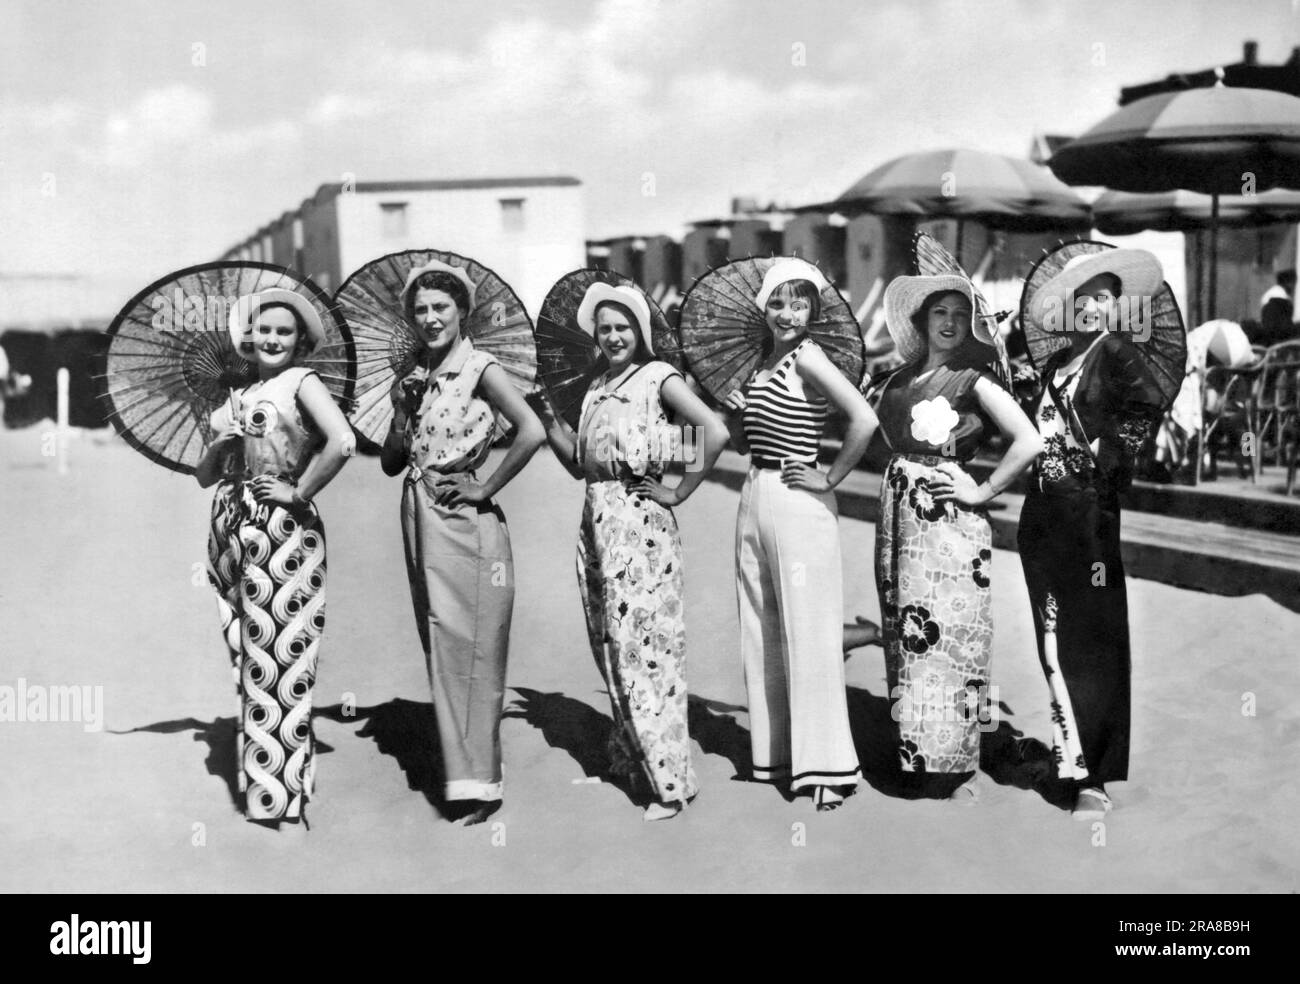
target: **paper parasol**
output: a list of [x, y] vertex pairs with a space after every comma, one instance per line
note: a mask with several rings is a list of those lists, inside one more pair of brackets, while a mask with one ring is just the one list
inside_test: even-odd
[[[747, 382], [763, 357], [764, 346], [770, 334], [764, 314], [754, 302], [767, 269], [783, 257], [739, 259], [709, 271], [690, 288], [683, 303], [678, 332], [690, 370], [703, 387], [718, 401]], [[808, 334], [856, 388], [860, 383], [865, 363], [865, 350], [861, 332], [849, 306], [837, 289], [829, 284], [821, 290], [821, 317], [809, 325]]]
[[[1168, 283], [1163, 283], [1151, 301], [1149, 331], [1127, 333], [1127, 337], [1135, 343], [1167, 404], [1171, 404], [1181, 387], [1186, 370], [1186, 331], [1180, 310]], [[1054, 331], [1038, 323], [1031, 315], [1031, 302], [1038, 290], [1063, 269], [1072, 257], [1115, 249], [1113, 245], [1090, 240], [1079, 240], [1062, 244], [1044, 254], [1033, 266], [1022, 290], [1020, 309], [1020, 319], [1030, 358], [1035, 368], [1041, 373], [1048, 358], [1055, 352], [1069, 345], [1072, 337], [1070, 332], [1061, 330]]]
[[357, 391], [350, 420], [359, 433], [372, 442], [381, 443], [392, 419], [391, 386], [411, 371], [425, 346], [403, 313], [400, 294], [410, 271], [434, 260], [463, 269], [475, 286], [475, 307], [462, 322], [462, 334], [471, 339], [475, 347], [496, 357], [514, 385], [526, 394], [533, 389], [536, 370], [536, 354], [532, 323], [520, 299], [501, 277], [476, 261], [450, 252], [435, 250], [409, 250], [376, 258], [353, 273], [337, 290], [333, 299], [352, 328], [357, 354]]
[[192, 266], [157, 280], [130, 300], [110, 325], [106, 369], [108, 418], [127, 443], [158, 464], [185, 474], [194, 474], [209, 438], [209, 415], [230, 398], [230, 391], [257, 379], [257, 370], [236, 353], [229, 334], [229, 317], [239, 298], [271, 288], [290, 289], [307, 298], [320, 315], [326, 339], [298, 364], [314, 369], [346, 413], [355, 382], [355, 364], [350, 331], [326, 293], [314, 283], [285, 268], [261, 262], [225, 261]]
[[[927, 233], [921, 232], [914, 237], [913, 246], [916, 274], [922, 276], [932, 276], [954, 274], [971, 281], [954, 256], [939, 242]], [[993, 341], [996, 355], [994, 367], [1003, 385], [1010, 389], [1012, 382], [1012, 375], [1004, 338], [999, 331], [999, 324], [1010, 312], [993, 313], [991, 306], [972, 280], [971, 287], [975, 305], [974, 318], [983, 320]]]
[[[554, 408], [569, 425], [576, 429], [583, 399], [591, 382], [608, 366], [593, 338], [578, 325], [576, 318], [579, 306], [589, 287], [597, 282], [620, 286], [636, 286], [632, 280], [622, 274], [591, 269], [580, 269], [565, 275], [552, 286], [543, 303], [536, 326], [538, 381], [545, 389]], [[685, 372], [686, 366], [679, 339], [661, 309], [648, 294], [642, 291], [651, 314], [651, 335], [656, 359], [666, 362]]]

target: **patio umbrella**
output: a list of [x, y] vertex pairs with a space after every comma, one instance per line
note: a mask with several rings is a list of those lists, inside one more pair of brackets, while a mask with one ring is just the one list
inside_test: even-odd
[[1255, 355], [1247, 336], [1239, 324], [1225, 319], [1215, 319], [1199, 326], [1188, 333], [1188, 346], [1202, 346], [1208, 355], [1212, 355], [1223, 365], [1233, 368], [1237, 368], [1249, 365], [1255, 361]]
[[[1092, 208], [1096, 230], [1109, 235], [1125, 235], [1146, 230], [1169, 231], [1194, 231], [1208, 228], [1212, 216], [1213, 196], [1182, 190], [1141, 194], [1108, 190], [1094, 202]], [[1246, 227], [1300, 221], [1300, 192], [1275, 189], [1255, 195], [1219, 196], [1219, 226]]]
[[[1127, 192], [1153, 192], [1184, 189], [1211, 195], [1209, 223], [1211, 263], [1217, 255], [1217, 230], [1220, 223], [1220, 196], [1259, 193], [1275, 188], [1300, 189], [1300, 98], [1275, 91], [1218, 85], [1214, 87], [1159, 93], [1122, 107], [1075, 140], [1059, 148], [1048, 163], [1054, 173], [1070, 185], [1100, 185]], [[1209, 285], [1209, 315], [1215, 317], [1217, 287], [1213, 267]]]
[[958, 219], [958, 250], [960, 254], [962, 220], [975, 219], [994, 229], [1025, 232], [1059, 230], [1063, 225], [1087, 226], [1090, 210], [1080, 196], [1045, 168], [1027, 160], [967, 149], [946, 149], [900, 156], [872, 170], [832, 202], [816, 207], [848, 214], [863, 213]]

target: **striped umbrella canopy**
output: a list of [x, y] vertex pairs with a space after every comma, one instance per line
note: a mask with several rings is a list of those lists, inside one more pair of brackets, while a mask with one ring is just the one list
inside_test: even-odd
[[947, 149], [905, 155], [894, 159], [869, 172], [835, 200], [822, 206], [837, 211], [979, 220], [991, 228], [1024, 232], [1056, 230], [1065, 225], [1087, 225], [1090, 210], [1081, 197], [1044, 167], [1027, 160], [967, 149]]
[[[538, 317], [535, 331], [538, 363], [537, 377], [558, 413], [576, 430], [583, 400], [588, 388], [597, 375], [605, 371], [607, 364], [593, 338], [577, 324], [576, 316], [583, 297], [592, 283], [601, 282], [618, 286], [637, 286], [631, 279], [617, 272], [592, 269], [580, 269], [567, 274], [555, 283], [548, 292]], [[680, 371], [685, 371], [686, 363], [678, 336], [659, 306], [648, 293], [642, 291], [651, 313], [651, 339], [656, 359], [667, 362]]]
[[1099, 185], [1125, 192], [1155, 192], [1184, 189], [1212, 196], [1209, 220], [1211, 268], [1208, 302], [1210, 318], [1215, 316], [1216, 294], [1215, 262], [1222, 195], [1255, 195], [1276, 188], [1300, 189], [1300, 98], [1272, 90], [1218, 86], [1159, 93], [1133, 102], [1108, 116], [1078, 138], [1058, 149], [1048, 163], [1054, 173], [1071, 185]]
[[[1124, 235], [1147, 230], [1170, 231], [1194, 231], [1208, 228], [1212, 217], [1213, 196], [1181, 190], [1152, 193], [1134, 193], [1107, 190], [1092, 205], [1095, 225], [1100, 232], [1111, 235]], [[1275, 189], [1258, 194], [1219, 196], [1219, 226], [1246, 227], [1300, 221], [1300, 192]]]
[[400, 294], [410, 271], [435, 260], [462, 269], [475, 285], [475, 304], [462, 323], [462, 332], [478, 348], [496, 357], [512, 382], [523, 394], [533, 390], [537, 364], [532, 321], [512, 288], [492, 270], [470, 258], [442, 250], [423, 249], [392, 253], [365, 264], [340, 285], [333, 299], [351, 327], [356, 346], [357, 381], [353, 412], [348, 416], [357, 432], [371, 442], [380, 443], [392, 420], [391, 387], [413, 369], [424, 345], [402, 310]]
[[[689, 369], [700, 383], [718, 402], [747, 382], [763, 358], [765, 344], [770, 334], [764, 314], [754, 302], [768, 268], [783, 257], [765, 257], [737, 260], [709, 271], [691, 287], [683, 303], [678, 330]], [[821, 291], [821, 317], [809, 325], [808, 334], [856, 388], [860, 383], [865, 365], [865, 349], [861, 332], [848, 304], [836, 288], [828, 283]]]
[[127, 442], [155, 463], [184, 474], [193, 474], [210, 439], [209, 415], [231, 397], [231, 390], [255, 381], [258, 371], [236, 352], [229, 333], [229, 318], [239, 298], [273, 288], [291, 289], [307, 298], [321, 317], [326, 339], [299, 363], [315, 370], [346, 413], [354, 393], [356, 365], [350, 330], [326, 292], [313, 282], [288, 269], [265, 263], [222, 261], [189, 267], [157, 280], [133, 297], [110, 324], [105, 377], [109, 420]]

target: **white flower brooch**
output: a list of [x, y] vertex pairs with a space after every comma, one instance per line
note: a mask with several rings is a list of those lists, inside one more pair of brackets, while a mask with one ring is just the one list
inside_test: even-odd
[[944, 445], [959, 421], [958, 415], [944, 396], [938, 396], [931, 400], [923, 400], [914, 405], [911, 410], [911, 435], [916, 440], [936, 446]]

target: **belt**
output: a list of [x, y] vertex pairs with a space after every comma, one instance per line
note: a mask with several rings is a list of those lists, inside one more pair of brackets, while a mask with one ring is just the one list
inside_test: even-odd
[[810, 467], [816, 467], [816, 462], [800, 462], [795, 459], [782, 459], [761, 455], [755, 454], [750, 457], [750, 463], [752, 467], [762, 470], [782, 470], [785, 461], [789, 461], [804, 464]]

